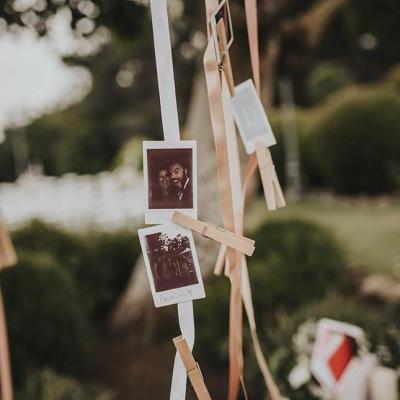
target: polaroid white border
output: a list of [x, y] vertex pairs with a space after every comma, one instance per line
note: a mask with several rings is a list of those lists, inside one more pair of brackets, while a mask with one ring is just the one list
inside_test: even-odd
[[220, 55], [218, 44], [216, 15], [224, 6], [226, 4], [228, 12], [229, 24], [231, 34], [231, 38], [227, 44], [227, 48], [229, 49], [234, 41], [234, 37], [232, 21], [230, 9], [229, 2], [228, 0], [222, 0], [215, 11], [213, 13], [210, 18], [211, 30], [213, 38], [216, 55], [217, 62], [219, 65], [222, 61]]
[[[155, 307], [159, 307], [191, 301], [197, 299], [204, 298], [205, 294], [202, 276], [197, 254], [193, 238], [192, 231], [178, 225], [171, 223], [167, 224], [140, 229], [138, 231], [139, 238], [143, 254], [147, 274], [154, 302]], [[156, 292], [149, 259], [147, 255], [145, 236], [156, 233], [166, 234], [170, 237], [174, 237], [180, 234], [188, 237], [195, 268], [198, 283], [196, 284], [174, 289]]]
[[[235, 87], [235, 95], [230, 98], [232, 111], [234, 118], [247, 154], [253, 154], [256, 150], [256, 145], [258, 141], [264, 144], [269, 147], [276, 144], [276, 140], [271, 127], [266, 113], [259, 97], [256, 90], [252, 78], [243, 82]], [[262, 117], [267, 128], [267, 132], [260, 133], [260, 135], [250, 139], [247, 138], [244, 133], [245, 127], [241, 124], [241, 119], [237, 113], [235, 108], [233, 102], [234, 97], [242, 92], [247, 90], [251, 91], [255, 99], [255, 104], [259, 111], [261, 119]]]
[[[171, 222], [172, 214], [177, 210], [197, 220], [198, 201], [197, 194], [198, 196], [197, 179], [197, 142], [194, 140], [188, 140], [186, 141], [173, 142], [159, 141], [143, 141], [143, 172], [145, 196], [145, 224], [159, 224]], [[147, 150], [152, 149], [179, 149], [177, 148], [188, 149], [192, 149], [192, 182], [193, 204], [193, 208], [187, 209], [149, 209], [149, 198], [148, 194], [149, 192], [148, 169]]]

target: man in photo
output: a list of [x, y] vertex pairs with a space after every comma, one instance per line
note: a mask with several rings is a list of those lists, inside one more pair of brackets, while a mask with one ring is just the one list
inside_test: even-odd
[[169, 166], [169, 170], [170, 178], [172, 185], [172, 192], [177, 205], [173, 208], [191, 208], [193, 203], [192, 198], [192, 194], [190, 178], [188, 176], [188, 171], [186, 167], [180, 162], [175, 162]]
[[146, 150], [147, 158], [147, 174], [148, 205], [149, 209], [158, 210], [192, 209], [194, 204], [193, 193], [193, 148], [156, 148]]

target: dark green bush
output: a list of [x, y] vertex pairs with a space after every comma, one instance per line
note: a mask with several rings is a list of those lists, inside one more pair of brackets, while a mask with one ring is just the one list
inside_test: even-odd
[[389, 72], [387, 75], [386, 80], [386, 82], [388, 82], [390, 86], [394, 88], [400, 96], [400, 64], [396, 64]]
[[16, 400], [102, 400], [110, 400], [114, 398], [111, 392], [96, 386], [83, 384], [72, 378], [64, 377], [49, 369], [43, 369], [32, 374], [28, 377], [22, 390], [16, 394]]
[[[279, 179], [282, 187], [286, 187], [286, 176], [285, 165], [286, 157], [285, 140], [283, 126], [284, 113], [281, 111], [275, 111], [269, 114], [269, 118], [271, 126], [277, 141], [277, 144], [271, 147], [271, 152]], [[296, 110], [294, 117], [294, 124], [296, 129], [302, 180], [306, 185], [314, 178], [308, 173], [310, 172], [307, 167], [309, 163], [304, 158], [304, 146], [303, 144], [308, 131], [308, 123], [309, 117], [306, 112]]]
[[58, 262], [64, 270], [69, 272], [74, 280], [77, 291], [77, 295], [83, 308], [89, 317], [104, 317], [124, 288], [129, 278], [130, 273], [140, 250], [137, 238], [128, 231], [120, 231], [112, 233], [91, 232], [76, 234], [70, 233], [49, 225], [44, 224], [38, 221], [34, 221], [27, 227], [17, 231], [12, 236], [18, 252], [22, 251], [30, 254], [34, 258], [38, 253], [51, 254]]
[[140, 246], [137, 236], [128, 231], [119, 231], [112, 233], [108, 233], [94, 232], [81, 235], [77, 238], [84, 243], [87, 253], [81, 263], [74, 265], [72, 272], [77, 282], [78, 290], [85, 296], [85, 300], [89, 307], [90, 314], [95, 317], [104, 317], [110, 310], [128, 283], [130, 275], [140, 251]]
[[[267, 320], [272, 327], [275, 322], [277, 313], [282, 311], [297, 310], [306, 305], [323, 298], [331, 291], [336, 290], [343, 293], [348, 292], [355, 284], [346, 269], [344, 255], [329, 231], [311, 223], [290, 220], [278, 222], [269, 222], [252, 235], [256, 242], [256, 250], [249, 262], [249, 267], [256, 317], [260, 326]], [[196, 353], [201, 361], [206, 363], [212, 361], [212, 366], [223, 366], [227, 363], [229, 300], [229, 283], [226, 278], [218, 277], [206, 282], [207, 300], [196, 302]], [[262, 343], [271, 349], [272, 343]]]
[[0, 182], [4, 182], [6, 181], [11, 182], [15, 180], [15, 171], [13, 155], [12, 151], [11, 142], [10, 132], [6, 132], [6, 138], [4, 142], [0, 143]]
[[11, 358], [15, 386], [20, 386], [30, 372], [39, 368], [49, 367], [66, 374], [77, 376], [84, 374], [87, 367], [90, 353], [89, 336], [89, 328], [79, 301], [73, 278], [58, 263], [56, 259], [48, 254], [41, 254], [29, 255], [19, 251], [19, 262], [17, 266], [6, 270], [1, 274], [5, 305], [8, 324]]
[[332, 94], [350, 83], [352, 79], [347, 69], [342, 65], [330, 62], [322, 62], [313, 67], [307, 82], [307, 87], [310, 99], [313, 103], [317, 104], [324, 101], [326, 99]]
[[92, 232], [75, 234], [34, 220], [30, 225], [14, 232], [12, 236], [19, 258], [18, 266], [2, 272], [2, 282], [9, 326], [11, 354], [15, 382], [19, 388], [23, 381], [32, 370], [49, 367], [63, 374], [79, 377], [84, 374], [91, 362], [91, 349], [89, 343], [94, 341], [88, 326], [92, 323], [105, 318], [125, 286], [139, 251], [139, 244], [134, 235], [127, 231], [110, 233]]
[[324, 297], [328, 291], [335, 290], [344, 291], [348, 289], [349, 279], [345, 266], [345, 259], [342, 251], [331, 233], [327, 230], [310, 222], [298, 220], [287, 220], [283, 221], [270, 222], [261, 227], [253, 236], [256, 241], [256, 249], [254, 255], [249, 261], [249, 268], [255, 307], [259, 315], [277, 310], [295, 310], [317, 299]]
[[355, 194], [374, 194], [396, 190], [400, 187], [400, 96], [386, 89], [352, 89], [340, 93], [332, 98], [321, 115], [311, 128], [307, 144], [308, 149], [314, 162], [314, 168], [320, 172], [326, 184], [331, 187], [337, 192]]

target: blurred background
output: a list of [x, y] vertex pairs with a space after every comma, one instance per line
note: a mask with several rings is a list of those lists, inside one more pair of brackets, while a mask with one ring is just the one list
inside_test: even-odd
[[[150, 15], [147, 1], [109, 0], [0, 0], [0, 206], [20, 258], [17, 267], [0, 272], [7, 317], [13, 377], [17, 400], [91, 400], [160, 399], [168, 397], [174, 352], [171, 338], [179, 334], [175, 306], [155, 310], [149, 295], [136, 232], [143, 224], [142, 139], [162, 140], [162, 132]], [[274, 375], [284, 395], [291, 399], [315, 399], [309, 384], [293, 390], [287, 377], [300, 358], [310, 354], [305, 338], [322, 316], [357, 324], [365, 330], [371, 351], [377, 354], [380, 364], [397, 369], [400, 364], [400, 51], [400, 2], [396, 0], [258, 0], [263, 101], [278, 142], [271, 150], [288, 202], [286, 209], [268, 213], [259, 182], [255, 180], [246, 211], [246, 234], [256, 240], [257, 249], [249, 264], [257, 322], [262, 345]], [[201, 60], [206, 43], [204, 6], [201, 1], [168, 0], [180, 123], [184, 137], [199, 140], [199, 164], [200, 218], [220, 222], [214, 153]], [[217, 250], [211, 241], [196, 237], [208, 298], [195, 302], [196, 330], [195, 354], [214, 399], [226, 398], [228, 362], [227, 347], [229, 285], [226, 279], [210, 274]], [[230, 0], [235, 39], [231, 52], [236, 84], [251, 77], [243, 0]], [[247, 332], [245, 328], [245, 377], [250, 398], [262, 399], [266, 395]]]

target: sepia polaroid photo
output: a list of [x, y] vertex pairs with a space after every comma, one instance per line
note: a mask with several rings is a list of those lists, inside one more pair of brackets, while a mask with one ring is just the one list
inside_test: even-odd
[[144, 257], [148, 277], [154, 301], [156, 307], [160, 307], [189, 301], [205, 297], [205, 293], [199, 264], [191, 230], [182, 227], [172, 223], [146, 228], [138, 230], [139, 237]]
[[217, 33], [217, 25], [220, 20], [223, 19], [224, 23], [227, 41], [228, 50], [232, 44], [234, 39], [233, 34], [231, 15], [228, 0], [222, 0], [215, 12], [211, 16], [210, 20], [212, 33], [216, 54], [218, 64], [221, 64], [222, 60], [222, 57], [220, 53], [218, 44], [219, 40]]
[[267, 146], [271, 146], [277, 143], [266, 114], [260, 99], [255, 88], [253, 81], [250, 79], [235, 87], [235, 93], [233, 97], [231, 97], [231, 104], [234, 118], [245, 147], [247, 154], [251, 154], [255, 152], [257, 142], [261, 142]]
[[197, 150], [196, 141], [182, 141], [175, 143], [170, 143], [163, 141], [143, 141], [143, 162], [145, 193], [145, 224], [160, 224], [170, 222], [173, 212], [178, 209], [181, 212], [193, 218], [197, 219]]

